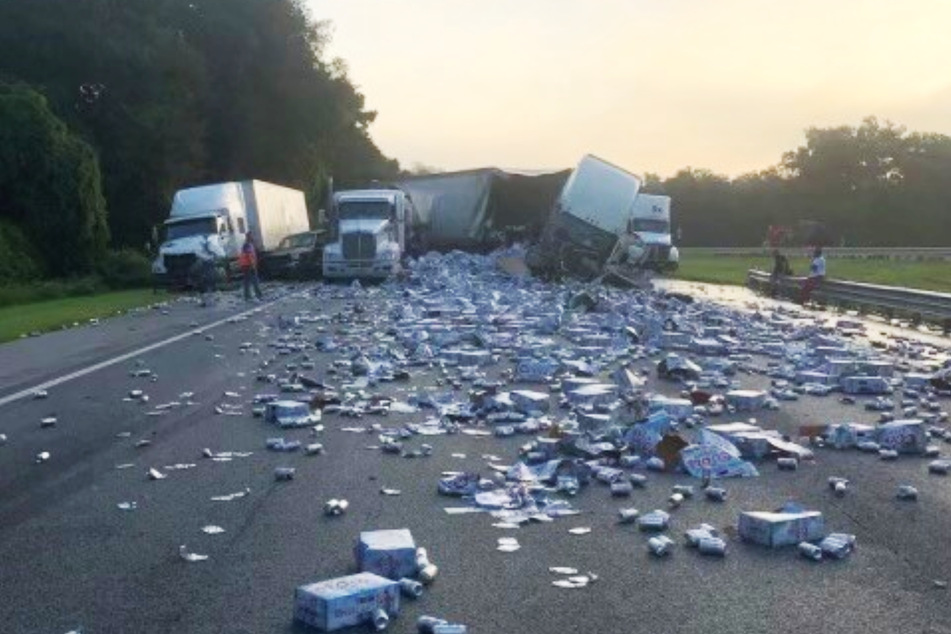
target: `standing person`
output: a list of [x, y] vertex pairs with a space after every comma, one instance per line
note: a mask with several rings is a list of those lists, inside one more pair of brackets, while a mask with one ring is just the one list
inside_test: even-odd
[[243, 288], [244, 298], [247, 302], [251, 300], [251, 286], [253, 285], [255, 295], [258, 300], [262, 299], [262, 293], [260, 289], [257, 267], [257, 259], [256, 250], [251, 232], [247, 232], [245, 241], [242, 246], [239, 258], [239, 266], [242, 272], [243, 280]]
[[826, 275], [826, 263], [821, 247], [816, 247], [813, 254], [813, 259], [810, 266], [809, 276], [804, 280], [801, 293], [801, 304], [805, 305], [809, 300], [813, 291], [820, 286]]
[[784, 256], [778, 248], [773, 251], [774, 264], [770, 279], [770, 288], [772, 296], [776, 296], [779, 289], [779, 285], [782, 278], [793, 275], [788, 259]]

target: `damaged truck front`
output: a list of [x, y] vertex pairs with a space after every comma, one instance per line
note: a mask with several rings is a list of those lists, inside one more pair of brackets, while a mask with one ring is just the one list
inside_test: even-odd
[[534, 272], [546, 275], [572, 275], [591, 279], [602, 274], [607, 263], [618, 258], [618, 251], [628, 249], [625, 239], [641, 184], [640, 178], [618, 167], [591, 155], [585, 155], [569, 177], [555, 203], [548, 221], [538, 241], [528, 252], [527, 263]]

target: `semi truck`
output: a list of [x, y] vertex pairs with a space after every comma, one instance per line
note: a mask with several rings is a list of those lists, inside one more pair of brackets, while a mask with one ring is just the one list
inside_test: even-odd
[[323, 247], [323, 276], [330, 279], [384, 279], [401, 271], [401, 261], [412, 239], [415, 219], [415, 211], [410, 197], [402, 190], [394, 188], [341, 191], [334, 193], [330, 217], [332, 240]]
[[152, 265], [153, 276], [157, 285], [188, 287], [196, 261], [213, 259], [220, 277], [227, 279], [238, 273], [237, 260], [247, 232], [251, 232], [258, 250], [262, 254], [276, 247], [288, 235], [309, 231], [310, 223], [303, 192], [278, 185], [257, 180], [217, 183], [180, 190], [174, 195], [168, 219], [164, 222], [165, 238]]
[[641, 266], [659, 271], [676, 270], [679, 264], [679, 250], [672, 244], [671, 225], [671, 200], [669, 196], [638, 193], [631, 215], [627, 232], [639, 239], [643, 253], [640, 260]]
[[530, 268], [542, 274], [568, 274], [591, 278], [599, 275], [630, 225], [633, 211], [641, 186], [640, 178], [608, 162], [591, 155], [585, 155], [568, 178], [554, 204], [547, 222], [537, 243], [528, 251], [526, 261]]

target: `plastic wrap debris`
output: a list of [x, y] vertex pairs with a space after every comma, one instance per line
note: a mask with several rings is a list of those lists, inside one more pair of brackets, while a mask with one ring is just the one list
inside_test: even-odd
[[633, 425], [626, 434], [624, 440], [633, 450], [639, 454], [651, 455], [665, 434], [671, 430], [671, 418], [665, 411], [657, 411], [650, 415], [647, 421]]
[[704, 428], [700, 433], [700, 442], [686, 447], [680, 451], [681, 460], [685, 470], [693, 477], [698, 478], [754, 477], [759, 475], [756, 467], [741, 458], [740, 452], [734, 445], [724, 438]]
[[498, 539], [497, 551], [509, 553], [518, 551], [521, 547], [516, 538], [503, 537]]
[[207, 555], [198, 554], [193, 552], [189, 552], [186, 545], [181, 545], [179, 548], [179, 556], [184, 560], [191, 563], [205, 561], [209, 559], [209, 556]]
[[738, 531], [741, 538], [746, 541], [774, 548], [786, 545], [797, 544], [803, 541], [812, 541], [820, 539], [825, 535], [824, 519], [822, 513], [817, 511], [780, 511], [774, 512], [765, 512], [749, 511], [741, 512], [738, 524]]
[[386, 618], [398, 616], [400, 608], [400, 589], [399, 582], [367, 572], [301, 586], [295, 590], [294, 620], [327, 632], [366, 623], [373, 623], [378, 611], [382, 610]]
[[240, 491], [235, 493], [211, 497], [211, 501], [217, 501], [228, 502], [248, 496], [251, 492], [250, 488], [246, 488], [244, 491]]
[[454, 496], [470, 496], [476, 494], [479, 490], [480, 475], [473, 473], [460, 473], [440, 479], [437, 486], [438, 492], [443, 495]]
[[361, 533], [355, 549], [355, 555], [358, 567], [364, 572], [370, 572], [391, 579], [397, 580], [401, 578], [414, 576], [417, 572], [416, 555], [416, 544], [409, 530], [405, 529], [389, 530], [365, 531]]

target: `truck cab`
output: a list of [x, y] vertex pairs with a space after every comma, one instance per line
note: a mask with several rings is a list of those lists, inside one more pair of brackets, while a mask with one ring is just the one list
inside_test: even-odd
[[197, 258], [213, 259], [223, 267], [237, 258], [248, 224], [240, 188], [237, 184], [223, 184], [191, 188], [179, 191], [174, 197], [170, 216], [163, 224], [165, 235], [152, 266], [153, 275], [159, 283], [177, 286], [187, 286], [189, 274]]
[[308, 231], [310, 226], [303, 192], [278, 185], [257, 180], [209, 184], [180, 190], [174, 195], [168, 219], [164, 222], [165, 238], [152, 265], [153, 276], [157, 284], [183, 287], [191, 285], [190, 273], [198, 260], [213, 261], [220, 277], [227, 277], [238, 272], [237, 260], [247, 232], [251, 233], [260, 256], [277, 247], [281, 240], [288, 235]]
[[406, 250], [413, 213], [412, 202], [403, 191], [394, 189], [340, 191], [334, 194], [331, 221], [334, 239], [323, 247], [323, 274], [325, 278], [351, 278], [384, 279], [400, 271], [402, 258]]
[[636, 199], [628, 222], [627, 233], [635, 236], [643, 253], [641, 260], [644, 266], [660, 271], [675, 270], [679, 264], [679, 252], [672, 243], [670, 206], [671, 200], [669, 196], [653, 195], [640, 193]]

